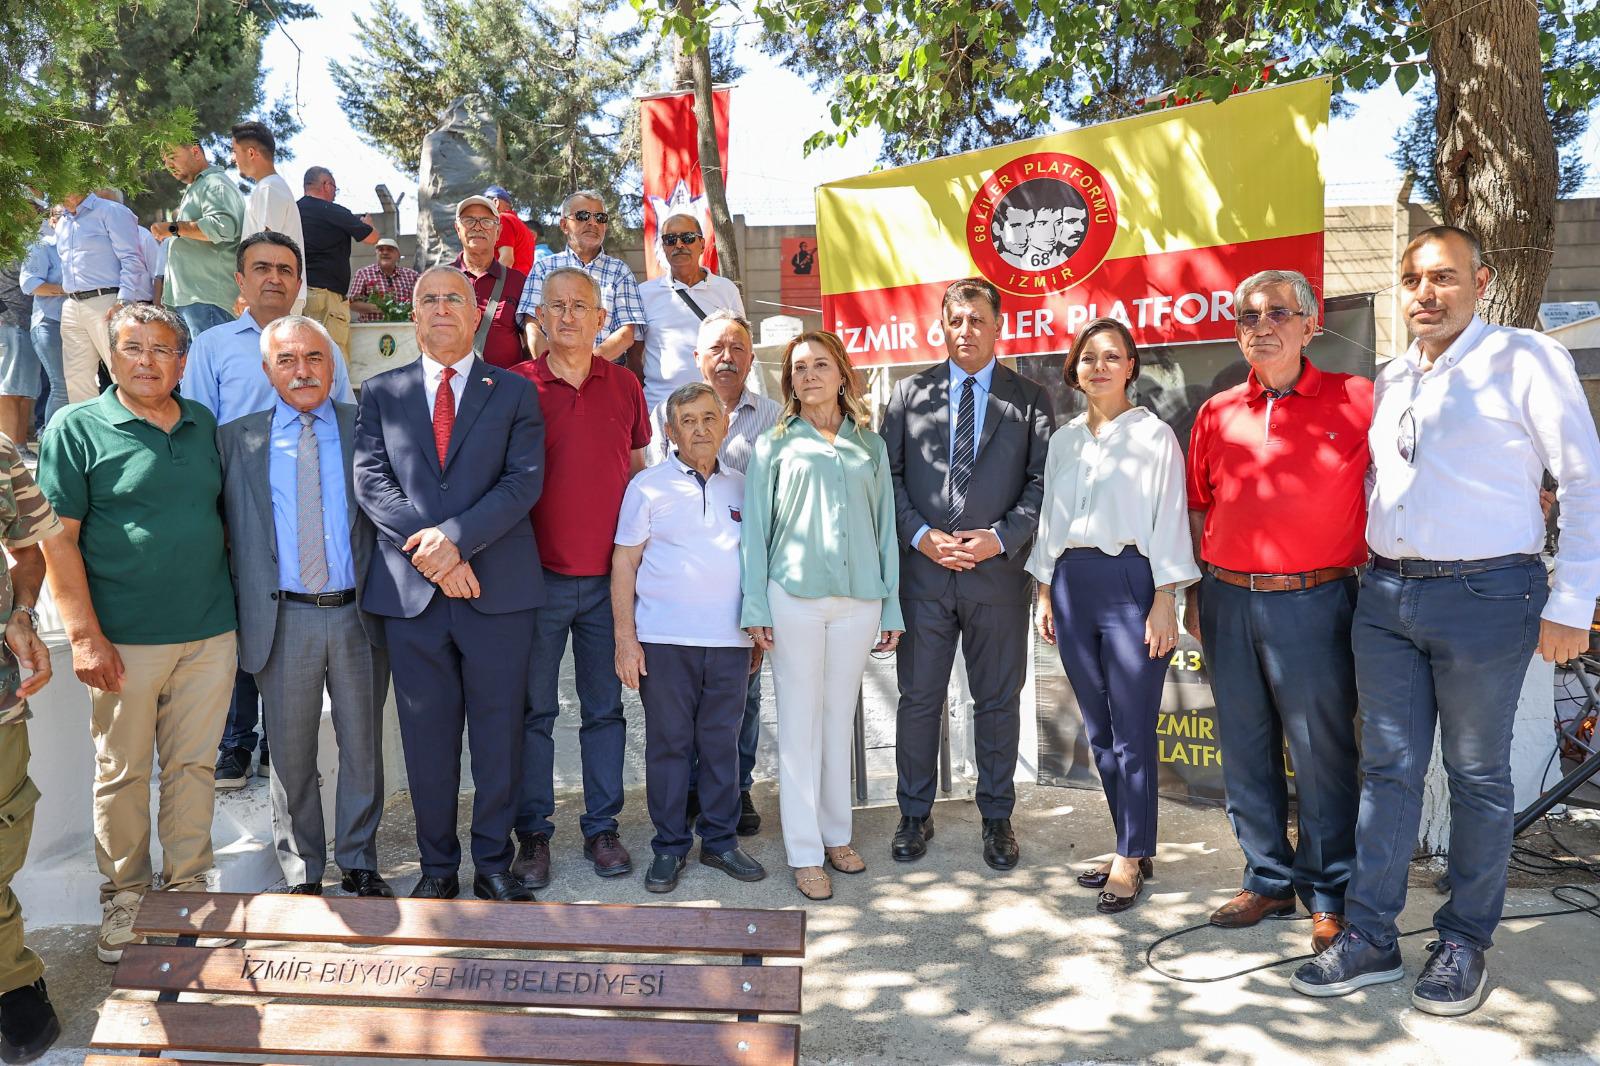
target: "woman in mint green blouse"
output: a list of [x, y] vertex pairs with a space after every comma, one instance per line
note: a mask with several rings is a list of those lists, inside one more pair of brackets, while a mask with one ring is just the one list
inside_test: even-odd
[[884, 441], [867, 427], [870, 417], [861, 382], [837, 335], [813, 331], [791, 341], [785, 351], [782, 375], [784, 406], [775, 428], [757, 440], [746, 476], [741, 542], [743, 607], [740, 622], [771, 658], [777, 700], [780, 811], [787, 857], [800, 891], [810, 899], [830, 899], [833, 890], [824, 862], [840, 873], [858, 873], [866, 866], [851, 845], [850, 741], [857, 698], [869, 651], [893, 651], [904, 628], [898, 596], [898, 559], [893, 495]]

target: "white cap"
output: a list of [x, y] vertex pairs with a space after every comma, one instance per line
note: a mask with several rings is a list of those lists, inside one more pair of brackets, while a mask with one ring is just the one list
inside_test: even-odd
[[399, 250], [398, 242], [392, 238], [385, 237], [378, 240], [374, 246], [380, 248], [387, 247]]
[[484, 207], [493, 216], [498, 217], [498, 208], [493, 202], [482, 196], [474, 195], [463, 199], [458, 204], [455, 211], [455, 216], [458, 220], [466, 208], [476, 205]]

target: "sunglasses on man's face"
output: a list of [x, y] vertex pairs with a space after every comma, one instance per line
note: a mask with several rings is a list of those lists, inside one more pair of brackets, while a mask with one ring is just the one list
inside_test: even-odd
[[585, 209], [572, 212], [568, 217], [579, 222], [588, 222], [592, 220], [601, 225], [607, 225], [611, 216], [605, 211], [592, 212]]
[[664, 234], [662, 238], [663, 245], [671, 247], [681, 243], [687, 246], [692, 246], [702, 239], [701, 233], [693, 232]]

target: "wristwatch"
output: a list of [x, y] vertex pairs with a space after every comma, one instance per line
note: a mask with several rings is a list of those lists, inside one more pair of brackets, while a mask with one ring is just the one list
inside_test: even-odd
[[24, 612], [30, 618], [30, 623], [37, 632], [39, 628], [39, 616], [36, 610], [32, 606], [15, 606], [12, 612], [13, 617], [17, 612]]
[[179, 226], [178, 222], [174, 221], [169, 223], [167, 227], [170, 235], [177, 236], [179, 233]]

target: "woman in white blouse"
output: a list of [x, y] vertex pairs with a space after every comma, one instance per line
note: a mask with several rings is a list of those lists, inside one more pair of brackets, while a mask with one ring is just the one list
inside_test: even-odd
[[1128, 391], [1139, 375], [1138, 350], [1126, 325], [1105, 317], [1088, 323], [1078, 334], [1063, 370], [1068, 384], [1085, 394], [1088, 409], [1058, 430], [1049, 442], [1041, 523], [1027, 567], [1039, 582], [1039, 630], [1043, 640], [1056, 645], [1079, 705], [1117, 833], [1116, 858], [1078, 877], [1084, 887], [1102, 889], [1097, 910], [1110, 914], [1132, 907], [1149, 876], [1156, 847], [1158, 758], [1156, 726], [1167, 660], [1177, 642], [1176, 593], [1199, 578], [1188, 530], [1182, 454], [1174, 432], [1147, 409], [1132, 405]]

